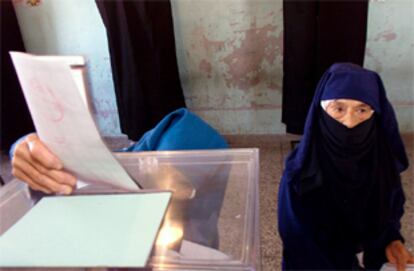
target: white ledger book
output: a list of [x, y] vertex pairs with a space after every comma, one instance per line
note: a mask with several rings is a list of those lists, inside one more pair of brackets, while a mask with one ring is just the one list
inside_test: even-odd
[[139, 190], [139, 187], [114, 157], [103, 141], [92, 117], [81, 95], [68, 63], [60, 57], [43, 57], [17, 52], [10, 52], [11, 56], [38, 135], [51, 151], [57, 155], [63, 163], [65, 170], [72, 173], [79, 179], [87, 183], [104, 184], [131, 191]]

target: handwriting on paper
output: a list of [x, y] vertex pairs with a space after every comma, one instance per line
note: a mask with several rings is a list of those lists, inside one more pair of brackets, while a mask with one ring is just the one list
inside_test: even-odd
[[11, 52], [12, 59], [38, 134], [40, 138], [54, 154], [58, 156], [63, 163], [66, 170], [72, 173], [85, 182], [90, 183], [106, 184], [129, 190], [135, 190], [139, 189], [137, 185], [130, 177], [111, 153], [102, 140], [98, 130], [79, 92], [80, 91], [74, 80], [69, 64], [61, 57], [39, 57], [23, 53]]

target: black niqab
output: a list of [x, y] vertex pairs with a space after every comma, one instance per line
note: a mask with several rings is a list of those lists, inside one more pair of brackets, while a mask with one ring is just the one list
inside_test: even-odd
[[369, 236], [377, 232], [385, 224], [390, 212], [389, 204], [384, 204], [390, 200], [389, 192], [399, 179], [399, 175], [393, 166], [392, 155], [379, 127], [376, 115], [352, 128], [348, 128], [327, 114], [324, 110], [320, 110], [320, 117], [318, 121], [318, 135], [315, 139], [318, 146], [316, 150], [319, 163], [317, 165], [322, 173], [323, 184], [329, 195], [337, 213], [333, 216], [341, 219], [334, 219], [339, 224], [335, 226], [344, 237], [359, 240], [364, 236]]

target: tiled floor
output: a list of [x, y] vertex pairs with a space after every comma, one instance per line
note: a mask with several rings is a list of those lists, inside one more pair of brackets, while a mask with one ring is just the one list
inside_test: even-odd
[[[263, 271], [271, 271], [280, 270], [281, 254], [281, 242], [277, 230], [277, 220], [276, 216], [278, 187], [283, 167], [283, 162], [290, 149], [290, 141], [298, 138], [291, 136], [229, 136], [228, 138], [232, 147], [256, 147], [260, 148], [260, 214], [261, 236], [261, 259]], [[414, 251], [414, 166], [412, 165], [402, 176], [405, 191], [407, 198], [405, 209], [405, 214], [402, 221], [403, 227], [402, 232], [406, 239], [407, 246]], [[404, 141], [411, 164], [414, 163], [414, 134], [404, 135]], [[11, 178], [10, 169], [10, 165], [6, 155], [2, 154], [1, 157], [0, 173], [3, 178], [7, 180]]]

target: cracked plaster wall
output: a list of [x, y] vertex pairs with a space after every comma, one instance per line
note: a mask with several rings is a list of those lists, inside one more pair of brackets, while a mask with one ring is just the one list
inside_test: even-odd
[[280, 123], [283, 41], [282, 22], [282, 2], [263, 0], [258, 1], [240, 0], [215, 1], [205, 0], [197, 1], [182, 0], [173, 2], [173, 10], [178, 58], [181, 78], [187, 103], [189, 107], [225, 134], [251, 134], [284, 133], [284, 126]]
[[[172, 0], [178, 63], [187, 106], [224, 134], [271, 134], [284, 133], [285, 128], [281, 121], [283, 34], [282, 0]], [[27, 1], [15, 0], [15, 5], [25, 44], [29, 52], [41, 54], [81, 54], [87, 58], [89, 81], [97, 121], [101, 131], [105, 134], [119, 134], [119, 125], [106, 39], [103, 24], [93, 0], [40, 0], [36, 6], [28, 6]], [[371, 0], [369, 10], [368, 34], [365, 66], [381, 73], [390, 99], [395, 108], [402, 132], [414, 131], [414, 22], [414, 2], [407, 0]]]
[[370, 1], [368, 20], [368, 30], [365, 61], [364, 66], [380, 73], [387, 91], [387, 95], [394, 107], [399, 123], [400, 130], [403, 132], [414, 132], [414, 1], [408, 0], [396, 0], [390, 1], [382, 0]]

